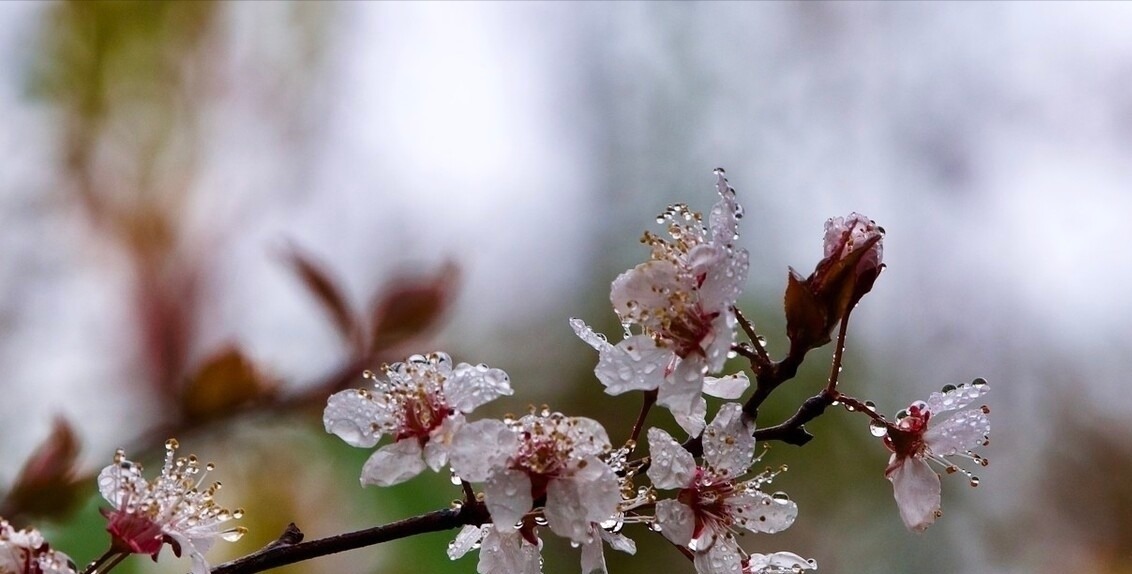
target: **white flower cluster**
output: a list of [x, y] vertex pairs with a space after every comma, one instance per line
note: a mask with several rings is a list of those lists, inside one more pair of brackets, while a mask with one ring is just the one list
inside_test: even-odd
[[[616, 450], [599, 421], [533, 408], [527, 416], [469, 421], [465, 418], [478, 406], [512, 392], [508, 376], [502, 370], [454, 362], [440, 352], [383, 367], [374, 389], [348, 390], [331, 396], [324, 413], [325, 428], [355, 447], [375, 447], [385, 434], [393, 439], [369, 458], [361, 474], [362, 484], [393, 485], [430, 468], [436, 472], [447, 465], [464, 486], [467, 502], [480, 509], [447, 548], [452, 560], [479, 549], [479, 574], [533, 574], [542, 572], [540, 528], [580, 546], [583, 574], [606, 573], [603, 545], [632, 554], [637, 545], [621, 532], [626, 524], [644, 524], [682, 550], [699, 574], [794, 574], [816, 569], [816, 562], [790, 552], [750, 553], [738, 544], [737, 533], [777, 533], [793, 525], [799, 510], [785, 493], [764, 491], [780, 470], [756, 471], [755, 423], [739, 403], [725, 402], [708, 425], [706, 395], [728, 400], [738, 400], [751, 383], [744, 373], [723, 374], [724, 363], [736, 344], [737, 302], [748, 272], [748, 253], [736, 244], [742, 209], [722, 170], [716, 170], [718, 200], [707, 219], [682, 204], [671, 206], [657, 221], [667, 224], [667, 238], [646, 232], [642, 240], [650, 249], [650, 258], [612, 281], [610, 300], [626, 336], [615, 344], [577, 318], [569, 321], [576, 334], [599, 353], [595, 374], [608, 394], [645, 392], [644, 409], [628, 443]], [[933, 394], [927, 403], [916, 403], [895, 424], [869, 411], [892, 454], [886, 475], [893, 482], [901, 515], [910, 529], [923, 530], [939, 512], [939, 480], [926, 461], [942, 462], [950, 473], [957, 469], [941, 458], [958, 453], [986, 463], [969, 450], [987, 440], [987, 408], [964, 412], [929, 428], [931, 414], [961, 408], [985, 393], [985, 383]], [[848, 309], [869, 289], [882, 268], [882, 228], [856, 213], [827, 221], [824, 258], [811, 278], [796, 276], [786, 306], [794, 306], [796, 346], [801, 352], [829, 341], [831, 325], [847, 321]], [[629, 461], [646, 414], [653, 403], [667, 409], [690, 439], [682, 443], [660, 428], [646, 430], [649, 457]], [[639, 487], [633, 483], [644, 474], [651, 484]], [[472, 483], [483, 486], [474, 501]]]
[[[659, 428], [647, 431], [651, 455], [647, 475], [653, 486], [635, 490], [624, 460], [631, 447], [615, 451], [602, 424], [588, 418], [567, 416], [544, 407], [523, 417], [467, 422], [464, 416], [481, 404], [512, 392], [506, 373], [484, 366], [456, 365], [442, 352], [387, 366], [373, 389], [343, 391], [331, 397], [324, 413], [325, 428], [355, 446], [374, 447], [386, 433], [395, 441], [373, 453], [362, 472], [363, 484], [393, 485], [418, 474], [427, 466], [437, 471], [447, 463], [456, 477], [481, 486], [491, 524], [466, 526], [448, 548], [455, 559], [478, 547], [480, 574], [541, 573], [539, 529], [544, 527], [580, 547], [583, 573], [606, 572], [602, 543], [624, 552], [635, 553], [635, 543], [620, 532], [625, 523], [645, 523], [694, 557], [695, 570], [704, 574], [797, 572], [815, 565], [791, 553], [747, 554], [734, 539], [738, 529], [771, 534], [791, 526], [798, 509], [785, 495], [764, 493], [760, 489], [773, 475], [765, 473], [745, 478], [755, 460], [754, 425], [745, 419], [738, 404], [725, 404], [705, 432], [706, 394], [731, 400], [739, 398], [749, 383], [744, 374], [712, 378], [721, 370], [735, 339], [735, 304], [748, 271], [748, 252], [734, 245], [742, 211], [721, 170], [717, 173], [719, 198], [705, 227], [702, 216], [679, 204], [660, 218], [668, 223], [669, 240], [646, 233], [644, 240], [651, 249], [651, 259], [619, 276], [612, 284], [611, 302], [626, 327], [638, 329], [615, 346], [577, 319], [570, 322], [579, 336], [600, 352], [596, 376], [610, 394], [638, 391], [655, 392], [658, 404], [670, 410], [682, 428], [694, 437], [703, 433], [704, 459], [699, 467], [692, 454]], [[670, 498], [662, 498], [657, 491], [673, 491]]]
[[76, 570], [73, 563], [67, 555], [51, 549], [39, 532], [34, 529], [15, 530], [6, 520], [0, 519], [0, 573], [28, 574], [74, 574]]

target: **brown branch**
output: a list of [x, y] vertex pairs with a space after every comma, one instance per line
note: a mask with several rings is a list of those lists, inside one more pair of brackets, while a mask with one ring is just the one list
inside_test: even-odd
[[256, 553], [213, 567], [210, 574], [252, 574], [307, 560], [421, 534], [453, 529], [466, 525], [481, 525], [491, 520], [483, 503], [464, 503], [459, 509], [443, 509], [384, 525], [301, 543], [302, 533], [293, 524], [275, 541]]

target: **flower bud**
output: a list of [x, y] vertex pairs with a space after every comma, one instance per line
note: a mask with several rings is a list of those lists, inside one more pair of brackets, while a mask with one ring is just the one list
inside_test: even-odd
[[785, 307], [788, 334], [793, 348], [804, 351], [829, 343], [832, 329], [872, 287], [882, 268], [882, 241], [884, 231], [871, 220], [857, 213], [853, 213], [846, 217], [831, 218], [826, 222], [824, 256], [810, 276], [804, 279], [795, 270], [790, 269], [785, 297]]

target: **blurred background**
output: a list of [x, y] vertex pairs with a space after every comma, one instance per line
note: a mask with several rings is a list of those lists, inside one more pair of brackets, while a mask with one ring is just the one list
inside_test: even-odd
[[[891, 414], [946, 384], [988, 378], [994, 430], [978, 489], [959, 476], [943, 478], [943, 517], [923, 535], [904, 530], [882, 473], [888, 454], [861, 416], [837, 410], [808, 425], [817, 438], [804, 448], [774, 444], [762, 462], [791, 468], [774, 483], [799, 503], [799, 521], [785, 534], [744, 537], [749, 552], [789, 550], [817, 560], [823, 573], [1132, 573], [1132, 394], [1123, 390], [1131, 368], [1132, 252], [1120, 245], [1132, 201], [1132, 5], [1115, 3], [403, 4], [388, 3], [14, 2], [0, 5], [0, 485], [3, 516], [33, 522], [82, 565], [102, 552], [107, 542], [91, 477], [122, 445], [156, 471], [163, 440], [176, 433], [184, 450], [217, 463], [223, 504], [245, 507], [249, 536], [211, 552], [213, 564], [261, 547], [293, 520], [313, 539], [446, 506], [460, 494], [442, 474], [390, 489], [360, 489], [356, 478], [369, 451], [350, 448], [322, 431], [321, 408], [331, 389], [363, 385], [360, 369], [435, 349], [509, 371], [517, 393], [476, 413], [495, 417], [540, 403], [602, 420], [616, 442], [627, 436], [640, 398], [605, 396], [592, 374], [597, 354], [572, 336], [566, 318], [576, 315], [612, 334], [617, 326], [607, 298], [610, 279], [648, 255], [637, 240], [669, 202], [684, 201], [703, 211], [714, 202], [712, 169], [723, 165], [746, 208], [741, 241], [752, 253], [751, 277], [741, 306], [768, 338], [773, 356], [785, 352], [781, 299], [788, 265], [806, 275], [819, 258], [825, 218], [859, 210], [886, 227], [885, 272], [853, 316], [843, 380], [844, 390]], [[475, 572], [475, 557], [448, 562], [446, 531], [296, 565], [279, 572]], [[814, 351], [799, 378], [771, 397], [759, 424], [782, 420], [824, 383], [831, 349]], [[668, 571], [681, 555], [641, 527], [637, 558], [606, 552], [614, 572]], [[547, 536], [545, 572], [577, 572], [578, 551]], [[188, 561], [134, 559], [119, 572], [184, 572]], [[656, 412], [650, 421], [672, 429], [668, 413]]]

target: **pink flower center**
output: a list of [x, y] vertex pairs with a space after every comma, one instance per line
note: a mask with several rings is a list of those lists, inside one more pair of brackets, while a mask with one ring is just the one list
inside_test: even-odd
[[130, 553], [147, 554], [156, 557], [162, 546], [164, 535], [160, 526], [147, 516], [116, 510], [102, 511], [108, 519], [107, 530], [112, 535], [112, 544], [117, 551]]
[[729, 480], [725, 480], [718, 482], [711, 482], [710, 478], [705, 481], [705, 471], [701, 468], [697, 468], [696, 474], [690, 486], [679, 491], [677, 500], [692, 509], [695, 522], [692, 539], [699, 538], [706, 527], [710, 525], [717, 529], [728, 529], [733, 523], [731, 513], [726, 504], [727, 499], [735, 494], [734, 484]]
[[442, 424], [445, 418], [455, 411], [447, 406], [443, 398], [420, 388], [416, 396], [403, 402], [400, 425], [395, 437], [398, 440], [409, 437], [417, 437], [424, 444], [433, 430]]

